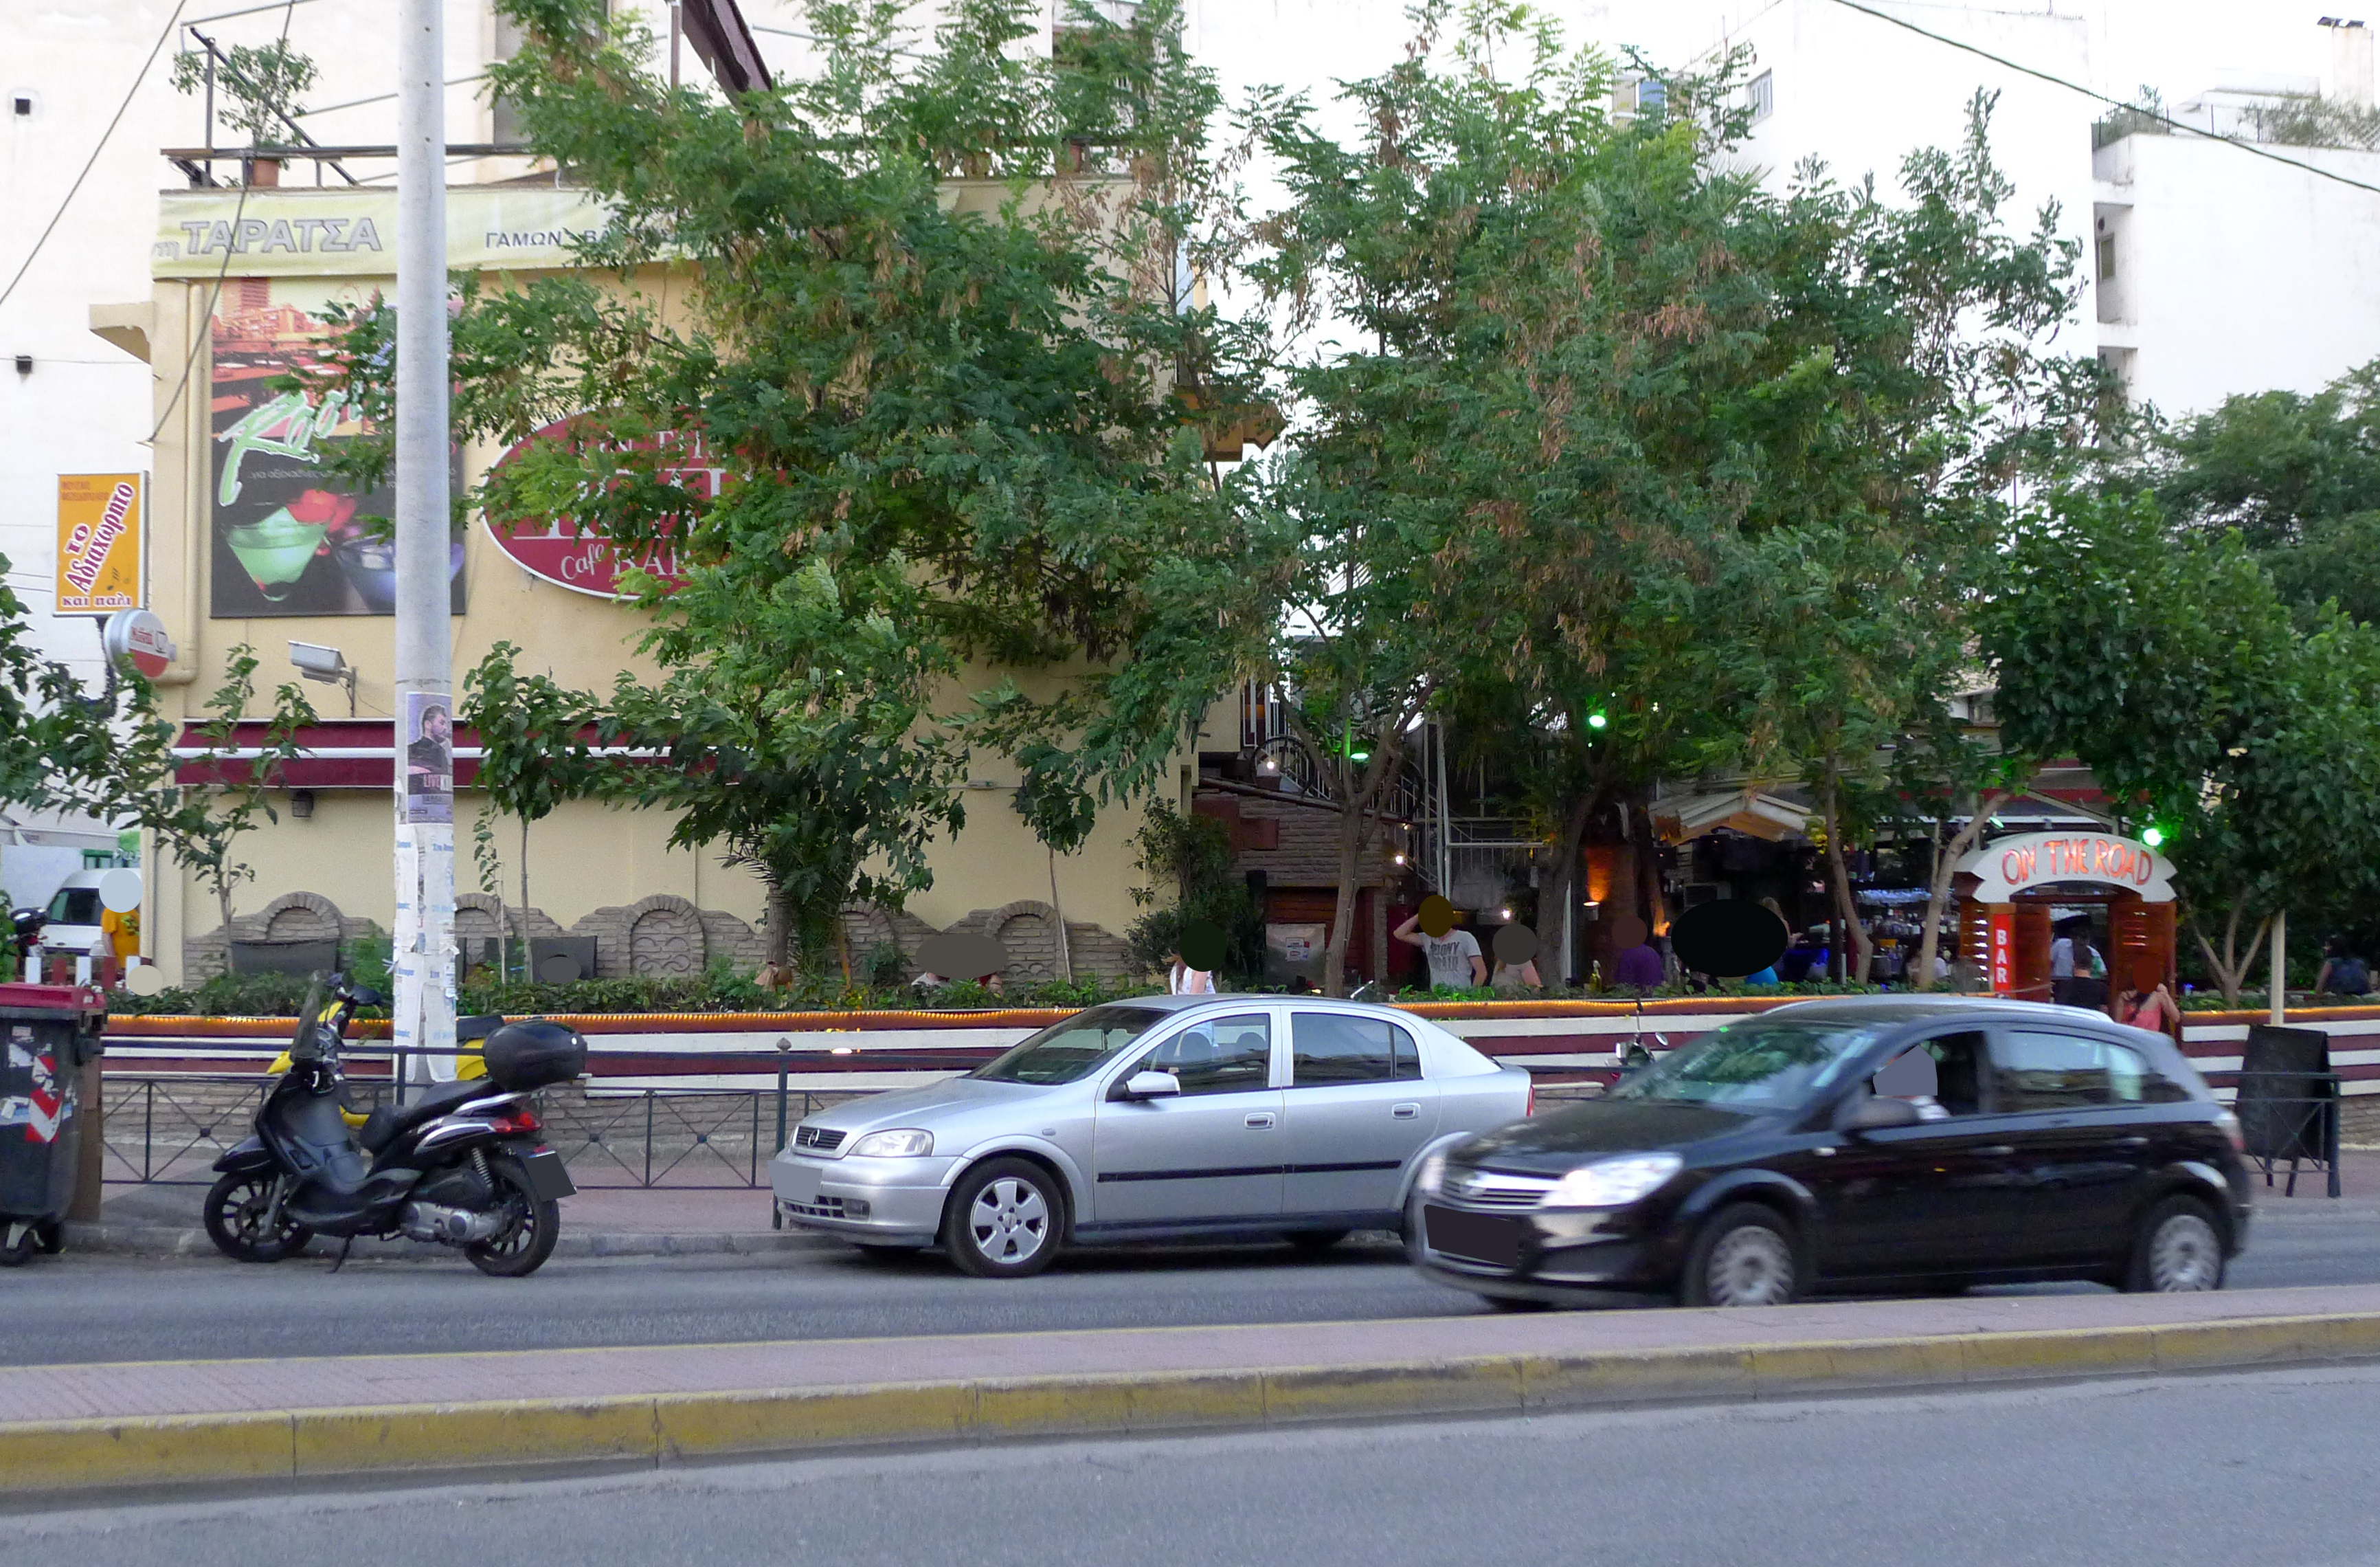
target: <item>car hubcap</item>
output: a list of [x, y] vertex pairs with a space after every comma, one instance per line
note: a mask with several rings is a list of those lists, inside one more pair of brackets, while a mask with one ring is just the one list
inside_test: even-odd
[[2194, 1214], [2177, 1214], [2161, 1224], [2152, 1240], [2149, 1261], [2150, 1281], [2155, 1291], [2174, 1293], [2213, 1290], [2220, 1264], [2219, 1244], [2211, 1225]]
[[1748, 1225], [1722, 1235], [1713, 1248], [1707, 1263], [1708, 1298], [1717, 1306], [1761, 1306], [1781, 1304], [1791, 1299], [1793, 1286], [1793, 1261], [1784, 1239], [1771, 1230]]
[[978, 1194], [972, 1206], [969, 1229], [977, 1250], [992, 1262], [1013, 1265], [1031, 1259], [1042, 1248], [1048, 1237], [1049, 1208], [1041, 1194], [1027, 1182], [1005, 1176], [989, 1183]]

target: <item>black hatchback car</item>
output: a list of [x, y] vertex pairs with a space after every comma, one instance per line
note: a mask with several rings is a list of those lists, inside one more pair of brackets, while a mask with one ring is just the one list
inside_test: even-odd
[[1889, 996], [1810, 1002], [1742, 1018], [1635, 1071], [1600, 1098], [1463, 1141], [1427, 1160], [1417, 1173], [1408, 1227], [1414, 1261], [1428, 1275], [1507, 1306], [1560, 1301], [1605, 1291], [1673, 1291], [1685, 1305], [1779, 1305], [1822, 1287], [1937, 1290], [1980, 1282], [2087, 1279], [2138, 1291], [2214, 1290], [2243, 1244], [2252, 1210], [2238, 1125], [2170, 1040], [2075, 1008]]

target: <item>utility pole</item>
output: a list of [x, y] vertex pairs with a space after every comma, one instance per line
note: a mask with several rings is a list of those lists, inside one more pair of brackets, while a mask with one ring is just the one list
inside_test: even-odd
[[398, 219], [396, 238], [395, 566], [395, 685], [397, 700], [395, 773], [395, 1038], [402, 1076], [417, 1076], [425, 1057], [451, 1057], [455, 1047], [454, 853], [450, 613], [449, 426], [444, 177], [443, 0], [401, 0], [398, 15]]

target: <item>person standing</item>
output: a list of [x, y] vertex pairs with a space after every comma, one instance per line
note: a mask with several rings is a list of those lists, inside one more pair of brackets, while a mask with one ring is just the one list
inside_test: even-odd
[[2369, 994], [2371, 987], [2368, 967], [2363, 959], [2354, 954], [2351, 945], [2345, 937], [2336, 937], [2326, 943], [2325, 960], [2315, 980], [2314, 991], [2348, 996], [2363, 996]]
[[[1442, 931], [1434, 935], [1421, 929], [1426, 913], [1431, 912], [1427, 908], [1407, 917], [1392, 933], [1396, 940], [1421, 949], [1425, 953], [1433, 989], [1477, 989], [1488, 983], [1488, 971], [1477, 940], [1470, 931], [1451, 928], [1451, 918]], [[1450, 905], [1441, 913], [1451, 916]]]
[[2108, 1014], [2118, 1022], [2145, 1030], [2168, 1034], [2179, 1042], [2181, 1037], [2182, 1019], [2180, 1011], [2154, 964], [2145, 961], [2136, 966], [2131, 983], [2108, 1007]]
[[1211, 994], [1214, 990], [1212, 972], [1190, 968], [1178, 950], [1169, 954], [1168, 994]]
[[1615, 957], [1613, 965], [1613, 984], [1619, 988], [1648, 990], [1661, 987], [1667, 977], [1662, 954], [1646, 940], [1622, 950]]

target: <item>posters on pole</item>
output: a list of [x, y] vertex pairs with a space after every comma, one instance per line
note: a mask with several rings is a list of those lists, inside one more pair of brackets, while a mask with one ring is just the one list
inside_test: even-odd
[[[212, 328], [211, 607], [214, 618], [394, 613], [395, 581], [393, 544], [370, 520], [394, 516], [395, 503], [390, 485], [357, 494], [323, 469], [323, 459], [338, 443], [366, 433], [360, 411], [348, 400], [274, 388], [275, 379], [321, 366], [330, 324], [323, 311], [327, 294], [320, 283], [244, 277], [225, 285]], [[456, 528], [450, 544], [451, 613], [464, 613], [463, 531]]]
[[406, 692], [404, 698], [399, 742], [403, 747], [401, 819], [407, 823], [453, 823], [453, 744], [452, 698], [447, 693]]
[[138, 473], [58, 476], [58, 543], [55, 609], [58, 615], [102, 615], [142, 606], [143, 476]]

